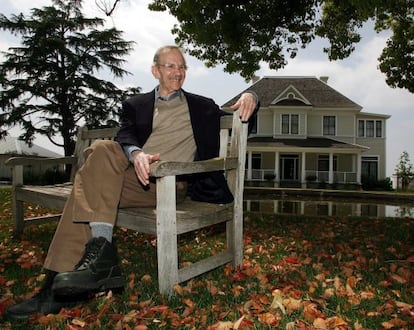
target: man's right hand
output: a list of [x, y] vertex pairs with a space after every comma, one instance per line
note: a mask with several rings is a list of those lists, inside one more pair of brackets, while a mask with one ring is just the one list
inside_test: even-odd
[[133, 159], [133, 163], [135, 171], [139, 180], [144, 186], [149, 185], [150, 168], [150, 164], [160, 159], [160, 155], [159, 153], [152, 155], [144, 153], [146, 152], [140, 151], [135, 151], [132, 153]]

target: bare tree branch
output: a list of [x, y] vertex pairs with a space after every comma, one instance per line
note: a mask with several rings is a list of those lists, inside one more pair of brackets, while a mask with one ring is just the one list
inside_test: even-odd
[[104, 12], [107, 16], [111, 16], [115, 9], [117, 5], [120, 0], [115, 0], [114, 5], [113, 3], [112, 8], [104, 1], [106, 0], [95, 0], [95, 3], [98, 8]]

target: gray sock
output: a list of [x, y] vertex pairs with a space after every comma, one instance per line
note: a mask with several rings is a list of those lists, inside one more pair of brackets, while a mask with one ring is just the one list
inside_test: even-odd
[[102, 222], [89, 222], [90, 225], [92, 237], [103, 237], [109, 241], [110, 242], [112, 242], [113, 230], [113, 225], [108, 223]]

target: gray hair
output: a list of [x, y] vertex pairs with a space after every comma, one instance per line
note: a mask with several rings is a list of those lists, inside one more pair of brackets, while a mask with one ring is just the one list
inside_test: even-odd
[[162, 54], [171, 50], [178, 50], [181, 54], [182, 55], [185, 67], [186, 67], [186, 63], [182, 48], [179, 47], [175, 45], [167, 45], [161, 47], [156, 51], [154, 56], [153, 59], [153, 65], [157, 65], [161, 63], [159, 63], [160, 57]]

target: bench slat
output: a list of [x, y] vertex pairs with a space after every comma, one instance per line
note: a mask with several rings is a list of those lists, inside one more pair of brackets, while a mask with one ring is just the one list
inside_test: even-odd
[[[228, 204], [215, 204], [192, 201], [188, 199], [177, 205], [177, 234], [181, 234], [208, 226], [226, 221], [231, 214], [232, 210], [232, 203]], [[21, 200], [42, 205], [46, 207], [59, 210], [63, 208], [66, 201], [71, 192], [72, 184], [68, 183], [54, 186], [24, 186], [16, 192], [16, 196]], [[123, 208], [118, 211], [118, 225], [130, 229], [149, 234], [156, 234], [156, 212], [155, 208]]]

